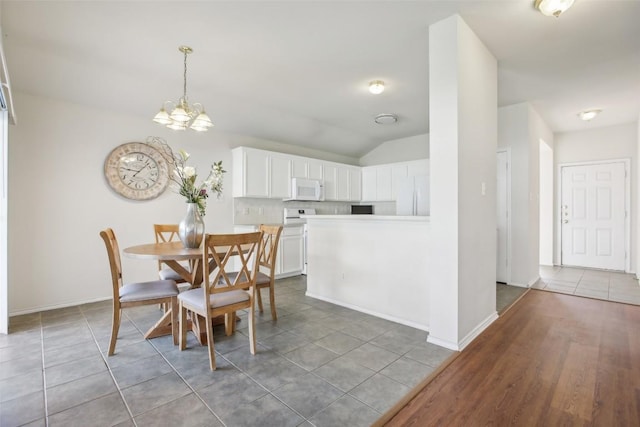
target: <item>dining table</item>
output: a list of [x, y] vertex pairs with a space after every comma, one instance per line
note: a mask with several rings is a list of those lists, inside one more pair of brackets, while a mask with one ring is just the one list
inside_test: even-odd
[[[136, 259], [160, 261], [172, 269], [193, 287], [200, 287], [203, 281], [203, 269], [202, 262], [203, 250], [199, 248], [185, 248], [181, 241], [152, 243], [137, 245], [122, 249], [125, 256]], [[160, 320], [145, 335], [146, 339], [171, 334], [171, 308], [168, 308]], [[205, 318], [193, 315], [189, 321], [188, 328], [192, 330], [201, 345], [207, 345]], [[224, 324], [224, 318], [214, 320], [214, 324]], [[185, 268], [184, 261], [188, 261], [189, 269]], [[210, 263], [214, 263], [213, 259]]]

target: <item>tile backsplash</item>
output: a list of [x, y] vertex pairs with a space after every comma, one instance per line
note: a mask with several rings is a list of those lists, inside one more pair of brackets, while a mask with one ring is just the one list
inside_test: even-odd
[[[234, 225], [241, 225], [283, 223], [283, 214], [284, 208], [315, 208], [317, 214], [322, 214], [327, 215], [331, 214], [346, 215], [350, 214], [352, 204], [359, 204], [356, 202], [335, 202], [331, 201], [317, 202], [308, 202], [292, 201], [284, 202], [280, 200], [251, 198], [234, 198]], [[395, 215], [395, 202], [386, 202], [384, 203], [371, 203], [374, 207], [374, 214], [383, 215]]]

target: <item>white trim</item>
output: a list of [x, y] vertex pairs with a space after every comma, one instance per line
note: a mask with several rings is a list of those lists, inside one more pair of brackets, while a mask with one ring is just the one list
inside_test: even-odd
[[631, 217], [632, 213], [631, 208], [631, 159], [627, 158], [621, 158], [619, 159], [598, 160], [592, 161], [576, 162], [562, 163], [557, 165], [557, 178], [556, 217], [556, 222], [557, 230], [556, 237], [557, 253], [554, 260], [555, 265], [563, 266], [561, 253], [562, 249], [562, 230], [560, 222], [561, 218], [562, 192], [562, 168], [565, 167], [619, 163], [623, 163], [625, 167], [625, 209], [626, 213], [625, 220], [625, 250], [626, 254], [625, 261], [625, 273], [631, 273], [631, 258], [632, 256], [630, 247], [631, 241]]
[[2, 150], [0, 170], [0, 334], [8, 334], [9, 320], [9, 307], [8, 302], [9, 298], [8, 281], [8, 112], [4, 111], [0, 111], [0, 150]]
[[499, 315], [495, 311], [492, 313], [480, 323], [461, 340], [459, 346], [461, 351], [468, 345], [488, 327], [496, 320], [498, 319]]
[[40, 312], [45, 311], [71, 307], [103, 301], [112, 300], [112, 297], [100, 297], [102, 298], [97, 298], [80, 302], [67, 303], [28, 309], [14, 312], [11, 313], [10, 316], [15, 316]]
[[511, 147], [506, 147], [504, 148], [500, 148], [496, 150], [496, 154], [503, 152], [507, 154], [507, 166], [508, 170], [506, 175], [507, 183], [507, 200], [506, 198], [507, 211], [507, 273], [506, 271], [507, 279], [506, 283], [510, 285], [512, 274], [511, 265], [512, 267], [512, 255], [511, 251], [512, 245], [512, 218], [511, 195], [512, 188], [511, 187], [511, 176], [512, 172], [511, 161]]
[[481, 322], [458, 343], [456, 343], [440, 339], [429, 334], [427, 338], [427, 342], [456, 351], [462, 351], [466, 347], [499, 317], [497, 312], [493, 312]]
[[325, 297], [312, 294], [313, 293], [306, 292], [305, 295], [309, 297], [327, 302], [371, 315], [401, 324], [425, 331], [429, 331], [428, 325], [421, 324], [407, 320], [399, 318], [367, 309], [351, 304]]

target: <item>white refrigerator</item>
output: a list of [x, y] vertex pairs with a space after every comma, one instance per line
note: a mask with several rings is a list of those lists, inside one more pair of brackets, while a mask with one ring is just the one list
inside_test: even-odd
[[417, 175], [415, 176], [402, 178], [398, 183], [396, 202], [396, 215], [410, 216], [415, 215], [426, 216], [430, 215], [430, 184], [428, 175]]

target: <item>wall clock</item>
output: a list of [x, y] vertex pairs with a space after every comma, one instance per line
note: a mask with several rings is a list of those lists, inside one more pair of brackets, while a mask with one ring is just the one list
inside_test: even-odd
[[104, 169], [105, 175], [109, 184], [116, 192], [129, 199], [136, 200], [147, 200], [155, 198], [164, 192], [169, 182], [169, 165], [165, 157], [156, 149], [150, 145], [138, 142], [129, 142], [121, 145], [112, 150], [105, 160]]

